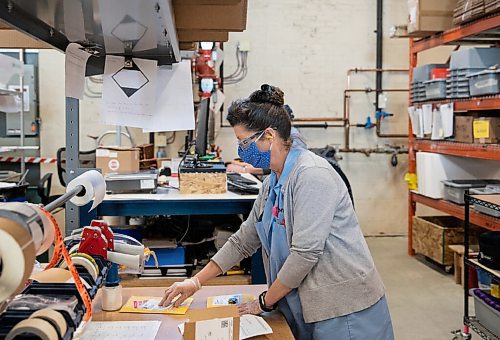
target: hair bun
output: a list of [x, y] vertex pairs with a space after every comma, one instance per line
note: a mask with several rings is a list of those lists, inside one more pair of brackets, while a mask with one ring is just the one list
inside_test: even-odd
[[277, 87], [266, 84], [262, 84], [261, 89], [252, 93], [249, 98], [250, 102], [259, 103], [268, 103], [279, 106], [284, 106], [284, 94], [282, 90]]

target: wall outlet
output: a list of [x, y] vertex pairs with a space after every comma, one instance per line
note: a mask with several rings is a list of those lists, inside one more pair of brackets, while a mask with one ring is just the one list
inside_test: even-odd
[[155, 133], [155, 145], [158, 147], [163, 147], [167, 146], [167, 137], [166, 133]]
[[247, 52], [250, 51], [251, 46], [250, 45], [250, 41], [246, 40], [241, 40], [243, 41], [239, 41], [238, 46], [239, 50], [243, 52]]

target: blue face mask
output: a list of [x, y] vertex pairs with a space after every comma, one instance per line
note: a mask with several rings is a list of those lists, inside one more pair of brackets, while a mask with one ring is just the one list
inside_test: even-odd
[[245, 162], [251, 165], [256, 168], [262, 168], [266, 169], [270, 168], [271, 150], [265, 151], [263, 152], [259, 150], [255, 141], [254, 141], [244, 150], [240, 145], [238, 148], [238, 154], [241, 159]]

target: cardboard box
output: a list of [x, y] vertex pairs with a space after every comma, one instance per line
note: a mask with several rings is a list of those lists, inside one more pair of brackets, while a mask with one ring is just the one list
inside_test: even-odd
[[455, 116], [454, 131], [454, 140], [458, 142], [469, 143], [474, 143], [473, 129], [473, 125], [474, 117], [472, 116]]
[[203, 339], [203, 331], [219, 335], [217, 338], [222, 340], [231, 339], [239, 339], [240, 320], [237, 306], [222, 306], [217, 308], [195, 309], [191, 309], [189, 312], [189, 320], [184, 325], [184, 339], [188, 340]]
[[500, 143], [500, 117], [489, 117], [487, 118], [482, 118], [474, 119], [473, 123], [473, 127], [474, 139], [475, 143], [488, 144], [495, 144]]
[[179, 42], [200, 42], [204, 41], [219, 42], [227, 42], [229, 39], [229, 33], [224, 31], [200, 30], [188, 30], [178, 29], [177, 31]]
[[139, 171], [139, 148], [111, 147], [99, 147], [96, 151], [96, 167], [101, 169], [103, 174], [116, 173], [127, 173]]
[[154, 145], [152, 144], [143, 144], [136, 147], [140, 149], [140, 160], [149, 160], [155, 158], [154, 155]]
[[242, 0], [235, 4], [225, 5], [195, 5], [189, 4], [179, 1], [173, 3], [175, 21], [177, 29], [194, 30], [236, 31], [242, 31], [246, 29], [247, 13], [247, 0]]
[[[452, 216], [414, 216], [412, 232], [413, 248], [415, 252], [423, 255], [443, 265], [452, 265], [454, 262], [454, 254], [453, 250], [449, 248], [449, 245], [456, 244], [463, 244], [464, 240], [464, 222], [461, 220]], [[483, 231], [473, 224], [470, 238], [470, 243], [477, 246], [477, 235]]]
[[453, 27], [453, 14], [457, 1], [458, 0], [408, 0], [408, 11], [409, 15], [408, 26], [408, 32], [410, 36], [419, 37], [427, 36], [439, 32], [447, 30]]

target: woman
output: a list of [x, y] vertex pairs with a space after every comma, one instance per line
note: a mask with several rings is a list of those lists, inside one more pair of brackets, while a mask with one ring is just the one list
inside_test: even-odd
[[230, 106], [227, 119], [233, 128], [238, 141], [240, 158], [255, 167], [272, 169], [272, 173], [266, 180], [248, 218], [204, 268], [194, 277], [173, 285], [167, 289], [162, 304], [167, 305], [177, 296], [176, 306], [193, 294], [208, 280], [226, 271], [244, 258], [252, 255], [261, 245], [265, 270], [269, 289], [256, 300], [239, 306], [240, 314], [257, 314], [277, 308], [283, 313], [296, 339], [394, 339], [392, 325], [382, 283], [374, 264], [358, 223], [347, 189], [342, 180], [326, 160], [301, 147], [292, 147], [290, 118], [284, 108], [283, 92], [279, 88], [264, 85], [247, 99], [236, 101]]

